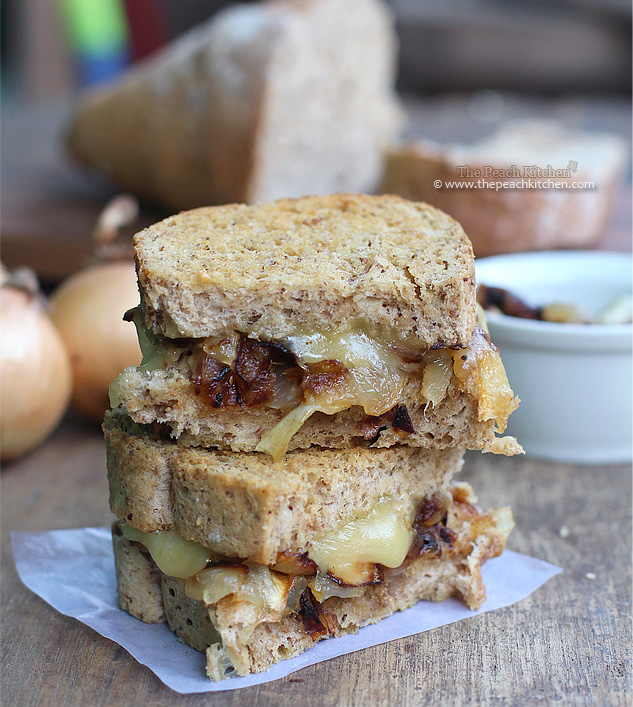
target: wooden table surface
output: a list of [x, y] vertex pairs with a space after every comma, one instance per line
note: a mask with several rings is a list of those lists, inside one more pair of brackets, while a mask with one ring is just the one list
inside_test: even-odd
[[[107, 524], [112, 520], [108, 508], [103, 439], [98, 428], [69, 415], [54, 436], [34, 453], [2, 470], [2, 698], [5, 705], [169, 705], [173, 704], [256, 705], [525, 705], [536, 704], [631, 705], [631, 467], [626, 465], [603, 467], [554, 464], [523, 458], [511, 459], [469, 454], [462, 478], [473, 484], [483, 506], [512, 505], [517, 523], [508, 547], [562, 566], [565, 570], [520, 604], [310, 667], [277, 682], [240, 691], [184, 697], [172, 692], [121, 648], [75, 620], [60, 615], [19, 583], [10, 548], [9, 530], [33, 531]], [[30, 263], [51, 283], [81, 266], [89, 251], [89, 235], [99, 210], [112, 193], [106, 185], [87, 181], [63, 162], [58, 140], [68, 109], [67, 105], [3, 109], [3, 165], [2, 215], [3, 259], [10, 266]], [[506, 103], [503, 117], [552, 116], [576, 125], [630, 134], [629, 103], [596, 99], [549, 102], [515, 99]], [[412, 132], [439, 139], [472, 138], [490, 127], [469, 118], [469, 104], [463, 98], [411, 103]], [[630, 189], [622, 193], [605, 245], [620, 250], [630, 250]], [[558, 533], [563, 525], [570, 529], [567, 538]], [[144, 212], [149, 222], [156, 214]]]
[[[508, 547], [560, 565], [564, 571], [527, 598], [513, 606], [318, 664], [269, 684], [232, 692], [182, 696], [171, 691], [120, 647], [75, 620], [59, 614], [19, 583], [12, 558], [8, 530], [38, 530], [108, 524], [112, 518], [108, 510], [104, 447], [100, 430], [70, 416], [54, 436], [31, 455], [2, 470], [2, 638], [3, 650], [2, 695], [4, 705], [195, 705], [202, 704], [227, 705], [253, 704], [263, 707], [285, 705], [523, 705], [556, 703], [566, 705], [631, 705], [631, 468], [627, 465], [598, 467], [555, 464], [522, 458], [504, 458], [471, 453], [460, 477], [474, 486], [482, 506], [512, 505], [516, 522]], [[559, 534], [563, 525], [571, 531], [566, 538]]]

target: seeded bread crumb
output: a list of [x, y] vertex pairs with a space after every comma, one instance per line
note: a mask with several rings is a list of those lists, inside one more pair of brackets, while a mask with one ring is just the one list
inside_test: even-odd
[[331, 330], [357, 318], [393, 332], [396, 337], [413, 340], [421, 347], [466, 345], [473, 334], [476, 318], [475, 305], [474, 260], [470, 242], [457, 222], [433, 207], [392, 196], [337, 195], [283, 200], [257, 206], [233, 205], [198, 209], [173, 216], [135, 235], [135, 253], [140, 290], [147, 324], [156, 333], [171, 338], [221, 336], [237, 331], [265, 340], [280, 341], [296, 332], [299, 325], [306, 331]]

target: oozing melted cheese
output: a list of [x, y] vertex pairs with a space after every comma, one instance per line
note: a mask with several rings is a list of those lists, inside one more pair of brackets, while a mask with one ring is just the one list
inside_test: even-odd
[[199, 544], [185, 539], [174, 530], [165, 531], [143, 532], [124, 523], [121, 527], [123, 535], [129, 540], [140, 543], [147, 548], [156, 564], [165, 575], [185, 579], [199, 572], [218, 556], [212, 551]]
[[357, 321], [352, 323], [344, 331], [330, 332], [300, 332], [284, 341], [284, 345], [294, 353], [300, 365], [312, 364], [327, 360], [338, 360], [345, 368], [348, 373], [345, 384], [317, 395], [313, 395], [264, 435], [257, 446], [255, 451], [267, 453], [277, 460], [285, 454], [291, 438], [313, 413], [335, 414], [354, 406], [361, 406], [367, 415], [378, 416], [390, 410], [401, 401], [406, 382], [409, 375], [399, 354], [392, 349], [393, 337], [374, 331], [366, 324]]
[[[404, 509], [401, 500], [383, 498], [367, 514], [314, 537], [307, 547], [307, 556], [317, 564], [320, 575], [330, 574], [350, 585], [362, 584], [364, 573], [369, 565], [379, 564], [393, 568], [402, 564], [412, 541], [412, 513]], [[250, 563], [232, 566], [226, 565], [205, 569], [209, 563], [219, 560], [220, 556], [202, 545], [185, 539], [174, 530], [149, 532], [144, 532], [123, 523], [121, 529], [125, 538], [144, 545], [161, 571], [167, 575], [185, 579], [196, 575], [204, 578], [209, 600], [215, 601], [227, 594], [232, 585], [235, 592], [241, 586], [240, 593], [247, 593], [244, 582], [251, 587], [255, 577], [260, 577], [255, 584], [286, 583], [285, 577], [292, 576], [273, 571], [263, 565]], [[220, 594], [211, 591], [213, 583], [221, 580], [223, 588]]]
[[340, 397], [348, 397], [354, 400], [353, 404], [362, 406], [367, 414], [378, 416], [391, 409], [400, 402], [406, 381], [407, 374], [403, 369], [403, 359], [390, 347], [394, 339], [369, 330], [362, 322], [354, 322], [345, 331], [298, 334], [290, 338], [284, 343], [295, 355], [301, 364], [317, 363], [324, 360], [338, 360], [348, 370], [350, 392], [345, 391]]
[[398, 567], [404, 560], [410, 547], [413, 537], [411, 513], [407, 513], [399, 500], [385, 498], [378, 502], [368, 514], [351, 521], [336, 529], [328, 531], [317, 536], [308, 544], [308, 555], [319, 567], [322, 572], [331, 574], [350, 585], [362, 584], [369, 565], [379, 564], [392, 568]]
[[[276, 461], [283, 457], [293, 436], [315, 412], [332, 415], [355, 406], [361, 406], [367, 415], [380, 416], [401, 402], [411, 367], [402, 358], [402, 351], [419, 351], [419, 343], [399, 340], [395, 332], [376, 328], [366, 321], [355, 320], [342, 331], [298, 331], [280, 343], [293, 352], [300, 366], [331, 360], [338, 360], [346, 371], [344, 382], [338, 381], [335, 387], [316, 393], [307, 390], [304, 401], [285, 415], [280, 422], [264, 434], [256, 447], [256, 451], [268, 454]], [[446, 395], [453, 376], [460, 388], [477, 400], [479, 421], [495, 419], [500, 432], [504, 430], [507, 418], [518, 403], [509, 386], [500, 357], [481, 329], [477, 329], [468, 347], [454, 351], [443, 349], [427, 352], [422, 363], [422, 396], [427, 405], [438, 406]], [[136, 308], [134, 318], [143, 355], [139, 369], [148, 371], [166, 368], [173, 361], [178, 349], [158, 337], [145, 326], [140, 308]], [[235, 335], [224, 339], [208, 339], [198, 342], [202, 350], [228, 366], [235, 359], [237, 339]], [[490, 443], [484, 451], [513, 454], [522, 452], [519, 445], [509, 439], [503, 443]], [[124, 373], [110, 385], [111, 406], [116, 408], [122, 401], [118, 383]], [[485, 328], [485, 319], [480, 319], [479, 325]]]

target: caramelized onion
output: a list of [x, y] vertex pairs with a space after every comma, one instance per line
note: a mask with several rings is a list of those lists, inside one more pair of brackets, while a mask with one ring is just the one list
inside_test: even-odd
[[271, 567], [272, 570], [286, 574], [297, 575], [311, 575], [317, 573], [317, 565], [308, 557], [307, 553], [297, 553], [287, 550], [282, 552], [278, 553], [275, 564]]
[[319, 574], [307, 581], [314, 596], [319, 602], [323, 602], [333, 596], [343, 598], [361, 597], [365, 592], [366, 585], [362, 586], [344, 586], [329, 575]]
[[253, 622], [278, 619], [285, 613], [287, 598], [295, 579], [294, 577], [275, 572], [265, 565], [255, 564], [233, 564], [221, 563], [203, 570], [187, 580], [186, 593], [191, 599], [201, 600], [208, 606], [213, 605], [228, 596], [235, 601], [246, 602], [253, 607]]
[[328, 631], [322, 622], [317, 608], [318, 604], [315, 600], [310, 589], [307, 587], [301, 595], [300, 600], [299, 614], [301, 618], [305, 630], [315, 641], [327, 635]]
[[407, 409], [405, 405], [398, 405], [391, 410], [378, 417], [369, 417], [361, 422], [361, 431], [365, 439], [371, 445], [378, 441], [381, 432], [388, 428], [389, 425], [398, 430], [407, 434], [411, 434], [415, 431]]
[[481, 328], [476, 328], [473, 338], [467, 348], [452, 353], [454, 372], [467, 393], [478, 400], [478, 418], [482, 421], [494, 419], [500, 431], [505, 430], [508, 416], [518, 407], [518, 401], [509, 385], [506, 373], [497, 349], [490, 341], [489, 337]]
[[441, 350], [430, 353], [426, 360], [422, 381], [422, 394], [427, 401], [436, 407], [444, 400], [451, 380], [453, 365], [453, 360], [449, 352]]

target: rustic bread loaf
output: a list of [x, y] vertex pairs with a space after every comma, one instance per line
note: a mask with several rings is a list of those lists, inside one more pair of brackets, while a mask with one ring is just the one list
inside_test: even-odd
[[234, 205], [198, 209], [173, 216], [135, 235], [135, 253], [141, 298], [147, 325], [157, 334], [172, 338], [222, 336], [237, 330], [258, 339], [278, 341], [297, 333], [298, 326], [309, 332], [334, 329], [356, 318], [367, 321], [401, 339], [414, 341], [421, 347], [467, 345], [475, 326], [474, 260], [470, 243], [459, 224], [435, 208], [390, 196], [337, 195], [286, 200], [256, 206]]
[[174, 210], [232, 202], [251, 203], [306, 194], [372, 190], [380, 176], [383, 152], [394, 137], [401, 119], [393, 88], [396, 48], [395, 32], [386, 6], [378, 0], [287, 0], [229, 7], [173, 43], [158, 54], [129, 71], [113, 84], [93, 90], [80, 103], [69, 129], [68, 146], [72, 157], [106, 174], [121, 187]]
[[[330, 597], [319, 606], [326, 611], [329, 635], [338, 636], [355, 632], [362, 626], [376, 622], [397, 611], [406, 609], [422, 599], [440, 601], [452, 596], [460, 596], [471, 609], [477, 609], [485, 599], [485, 588], [482, 581], [481, 568], [486, 560], [501, 554], [513, 525], [511, 511], [507, 508], [494, 509], [485, 514], [473, 506], [472, 490], [465, 484], [457, 484], [453, 489], [454, 503], [449, 511], [447, 525], [456, 534], [453, 548], [443, 548], [439, 554], [423, 554], [403, 571], [390, 574], [382, 584], [367, 587], [362, 596], [351, 598]], [[155, 570], [161, 577], [162, 597], [156, 593], [156, 583], [147, 581], [146, 586], [135, 585], [136, 593], [126, 607], [136, 618], [165, 614], [171, 630], [188, 644], [207, 654], [207, 673], [211, 679], [218, 680], [230, 675], [264, 671], [280, 660], [291, 658], [310, 648], [316, 639], [311, 637], [298, 614], [291, 614], [278, 621], [259, 624], [254, 630], [241, 633], [239, 629], [240, 607], [234, 602], [206, 607], [203, 602], [192, 600], [185, 594], [185, 581], [161, 574], [148, 555], [137, 552], [136, 575], [153, 577]], [[116, 567], [122, 566], [124, 555], [134, 545], [117, 533], [114, 526]], [[124, 579], [124, 572], [118, 571], [119, 583]]]
[[[614, 135], [573, 130], [544, 121], [522, 121], [508, 124], [490, 137], [473, 145], [443, 145], [425, 140], [392, 149], [388, 154], [381, 190], [411, 199], [425, 201], [447, 212], [463, 226], [472, 242], [475, 253], [478, 257], [516, 251], [593, 246], [604, 237], [629, 150], [624, 140]], [[533, 167], [543, 170], [569, 170], [562, 176], [541, 176]], [[579, 189], [551, 187], [555, 183], [591, 183]], [[510, 183], [519, 185], [513, 188], [506, 186]]]
[[316, 448], [288, 453], [280, 462], [273, 462], [266, 454], [243, 454], [185, 447], [151, 437], [151, 432], [132, 423], [119, 412], [107, 414], [104, 424], [111, 511], [141, 531], [176, 529], [185, 538], [199, 543], [223, 555], [243, 558], [264, 564], [272, 564], [280, 551], [302, 549], [315, 534], [367, 513], [383, 497], [399, 498], [412, 509], [423, 499], [446, 489], [453, 474], [461, 469], [463, 451], [455, 448], [431, 451], [411, 448], [326, 450]]

